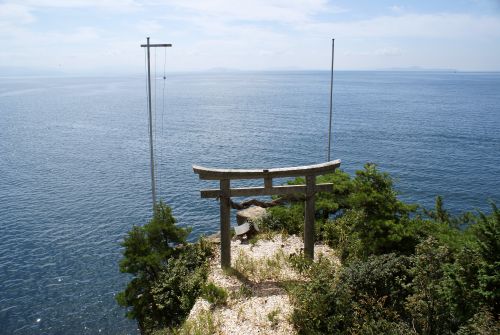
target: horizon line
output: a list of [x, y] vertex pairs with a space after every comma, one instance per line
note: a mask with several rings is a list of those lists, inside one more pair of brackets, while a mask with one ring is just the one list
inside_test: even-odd
[[[66, 72], [54, 70], [32, 69], [32, 73], [28, 73], [28, 69], [23, 70], [24, 73], [16, 74], [11, 71], [4, 73], [0, 67], [0, 77], [5, 78], [28, 77], [105, 77], [128, 76], [134, 76], [143, 75], [143, 72], [130, 72], [110, 71], [99, 73], [95, 70], [91, 71], [84, 71]], [[500, 73], [500, 70], [465, 70], [449, 68], [434, 68], [412, 67], [394, 68], [355, 69], [335, 69], [334, 72], [419, 72], [476, 73]], [[209, 73], [235, 73], [268, 72], [280, 72], [284, 73], [289, 72], [330, 72], [332, 69], [244, 69], [222, 68], [211, 68], [209, 69], [175, 70], [169, 70], [165, 72], [172, 74]]]

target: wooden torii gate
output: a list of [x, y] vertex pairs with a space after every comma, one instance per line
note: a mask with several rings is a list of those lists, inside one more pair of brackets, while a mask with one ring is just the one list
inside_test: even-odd
[[[332, 172], [341, 165], [340, 159], [324, 163], [313, 165], [271, 169], [215, 169], [194, 165], [193, 170], [201, 180], [220, 180], [220, 189], [211, 189], [201, 190], [201, 198], [220, 198], [221, 262], [221, 267], [229, 267], [231, 263], [230, 245], [231, 241], [230, 226], [230, 197], [238, 197], [280, 195], [284, 195], [300, 193], [305, 194], [305, 215], [304, 238], [304, 255], [310, 259], [314, 259], [314, 233], [315, 211], [315, 192], [332, 192], [333, 183], [316, 184], [316, 176]], [[240, 180], [242, 179], [264, 179], [264, 187], [230, 188], [230, 180]], [[273, 178], [292, 177], [300, 177], [305, 175], [306, 185], [295, 185], [273, 186]]]

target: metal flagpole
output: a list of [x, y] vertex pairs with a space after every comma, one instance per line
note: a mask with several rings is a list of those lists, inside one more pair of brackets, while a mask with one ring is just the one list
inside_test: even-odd
[[153, 212], [156, 205], [156, 192], [155, 177], [154, 164], [153, 131], [152, 109], [151, 96], [151, 85], [150, 62], [150, 47], [171, 47], [173, 44], [150, 44], [149, 39], [151, 38], [147, 37], [147, 44], [142, 44], [141, 47], [147, 47], [147, 54], [148, 88], [148, 100], [149, 122], [149, 128], [150, 150], [150, 159], [151, 181], [152, 196], [153, 206]]
[[330, 161], [331, 149], [331, 145], [332, 125], [332, 110], [333, 104], [332, 106], [333, 92], [333, 79], [334, 59], [334, 39], [332, 39], [332, 48], [331, 69], [331, 75], [330, 96], [330, 106], [329, 123], [328, 144], [328, 150], [327, 161]]

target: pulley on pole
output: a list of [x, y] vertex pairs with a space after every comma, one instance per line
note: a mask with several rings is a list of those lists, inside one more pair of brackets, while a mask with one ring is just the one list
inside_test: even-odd
[[154, 162], [154, 154], [153, 131], [152, 106], [151, 97], [151, 82], [150, 59], [150, 48], [155, 47], [172, 47], [172, 44], [150, 44], [150, 39], [151, 38], [147, 37], [147, 43], [140, 46], [147, 48], [147, 66], [148, 88], [148, 101], [149, 123], [149, 129], [150, 151], [150, 160], [151, 182], [152, 197], [153, 207], [153, 212], [156, 205], [156, 188]]

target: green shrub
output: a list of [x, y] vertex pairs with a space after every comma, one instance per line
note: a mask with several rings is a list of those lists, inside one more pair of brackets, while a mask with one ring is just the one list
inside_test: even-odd
[[466, 244], [458, 251], [449, 248], [434, 238], [430, 237], [416, 247], [416, 254], [412, 257], [414, 265], [411, 270], [412, 282], [409, 288], [411, 293], [406, 300], [405, 308], [411, 320], [412, 326], [421, 334], [435, 334], [454, 333], [460, 330], [464, 332], [477, 326], [477, 322], [485, 319], [481, 317], [481, 311], [494, 310], [496, 299], [490, 300], [488, 294], [495, 294], [488, 289], [484, 295], [481, 276], [483, 267], [486, 262], [479, 251], [476, 244]]
[[355, 261], [338, 273], [334, 264], [325, 259], [311, 265], [307, 276], [311, 279], [291, 289], [292, 300], [295, 307], [292, 317], [292, 321], [301, 334], [332, 334], [369, 333], [370, 329], [374, 331], [391, 327], [398, 324], [394, 329], [400, 329], [402, 334], [406, 328], [400, 325], [399, 312], [403, 310], [404, 297], [408, 294], [405, 288], [409, 280], [408, 271], [410, 263], [408, 257], [391, 254], [369, 257], [367, 261]]
[[184, 244], [190, 231], [184, 228], [175, 226], [176, 221], [172, 214], [170, 207], [161, 202], [155, 206], [154, 215], [150, 222], [142, 226], [134, 226], [122, 243], [122, 247], [124, 247], [123, 258], [120, 263], [120, 271], [149, 279], [156, 279], [157, 275], [162, 264], [173, 255], [176, 253], [175, 245]]
[[298, 272], [298, 273], [303, 274], [308, 270], [309, 270], [312, 264], [312, 260], [304, 256], [303, 250], [302, 250], [298, 253], [293, 253], [289, 255], [288, 260], [289, 265], [290, 264], [291, 268]]
[[[317, 182], [331, 182], [335, 185], [332, 193], [324, 192], [316, 194], [317, 239], [327, 238], [334, 242], [339, 238], [329, 234], [346, 233], [333, 228], [328, 222], [334, 215], [336, 220], [350, 213], [364, 213], [364, 219], [357, 218], [353, 223], [351, 231], [356, 234], [355, 239], [360, 238], [365, 255], [398, 252], [409, 254], [414, 251], [415, 246], [419, 241], [418, 237], [412, 234], [416, 231], [410, 227], [415, 223], [410, 219], [410, 215], [416, 211], [417, 206], [404, 203], [397, 198], [397, 193], [393, 187], [393, 182], [388, 174], [378, 171], [375, 164], [366, 164], [363, 170], [357, 171], [355, 177], [351, 179], [346, 173], [339, 170], [334, 173], [318, 177]], [[288, 207], [276, 207], [269, 210], [271, 220], [267, 227], [272, 230], [281, 230], [297, 234], [302, 232], [304, 219], [302, 202], [294, 202]], [[290, 184], [304, 184], [303, 178], [297, 178]], [[353, 214], [345, 220], [353, 221]], [[343, 248], [344, 252], [350, 248]]]
[[417, 334], [417, 332], [407, 324], [401, 321], [399, 322], [389, 321], [385, 319], [374, 319], [369, 317], [366, 321], [360, 325], [361, 327], [360, 329], [356, 329], [350, 333], [352, 334], [373, 335], [385, 334], [383, 335], [402, 335]]
[[500, 334], [500, 322], [498, 319], [498, 314], [496, 318], [495, 318], [494, 314], [486, 308], [484, 308], [479, 311], [464, 325], [458, 330], [457, 335], [496, 335]]
[[170, 327], [175, 326], [181, 323], [189, 313], [197, 298], [201, 293], [208, 274], [208, 261], [211, 256], [212, 250], [206, 241], [202, 240], [200, 242], [184, 246], [176, 258], [171, 258], [161, 272], [158, 279], [152, 284], [151, 291], [153, 298], [153, 305], [155, 305], [159, 313], [155, 317], [155, 323], [161, 326], [166, 326]]
[[123, 241], [123, 258], [120, 263], [120, 271], [134, 275], [125, 290], [117, 295], [116, 300], [121, 306], [128, 307], [127, 316], [136, 319], [141, 333], [148, 333], [155, 329], [178, 324], [186, 316], [199, 293], [202, 284], [205, 280], [207, 269], [207, 261], [212, 251], [208, 244], [202, 241], [192, 245], [187, 245], [185, 240], [190, 230], [175, 226], [175, 219], [172, 215], [170, 207], [160, 202], [155, 208], [154, 215], [150, 222], [143, 226], [134, 226]]
[[336, 302], [341, 300], [346, 301], [349, 299], [347, 292], [336, 290], [337, 274], [336, 268], [334, 264], [323, 258], [320, 262], [311, 264], [309, 272], [310, 281], [304, 283], [300, 283], [290, 288], [291, 299], [294, 305], [294, 310], [291, 317], [292, 322], [300, 334], [322, 334], [333, 333], [333, 329], [343, 322], [344, 314], [350, 314], [338, 309]]
[[448, 227], [457, 229], [462, 228], [469, 226], [474, 223], [475, 216], [470, 212], [466, 212], [458, 216], [451, 215], [444, 207], [444, 202], [442, 196], [437, 196], [435, 202], [435, 207], [433, 210], [423, 209], [424, 214], [435, 222], [437, 223], [446, 224]]
[[492, 214], [488, 216], [481, 212], [479, 214], [479, 221], [475, 230], [478, 241], [478, 249], [482, 259], [479, 274], [480, 289], [479, 292], [496, 315], [500, 315], [500, 212], [495, 204], [491, 202], [492, 210]]
[[450, 328], [455, 331], [462, 325], [468, 322], [478, 310], [483, 303], [483, 300], [478, 290], [479, 286], [479, 280], [478, 276], [481, 262], [481, 259], [477, 251], [466, 246], [452, 255], [454, 259], [453, 263], [443, 264], [444, 276], [440, 286], [441, 296], [439, 300], [448, 306], [450, 318]]
[[212, 304], [217, 306], [226, 304], [228, 296], [228, 291], [221, 287], [219, 287], [213, 283], [209, 283], [203, 286], [203, 287], [201, 296], [206, 300]]
[[418, 243], [418, 239], [415, 235], [415, 231], [412, 227], [414, 223], [410, 216], [418, 207], [415, 205], [406, 204], [397, 198], [397, 193], [393, 187], [393, 182], [391, 178], [387, 173], [379, 172], [375, 164], [365, 164], [364, 170], [356, 171], [356, 175], [352, 182], [352, 190], [348, 197], [347, 201], [350, 208], [363, 212], [365, 216], [365, 220], [359, 220], [355, 222], [354, 230], [358, 235], [363, 245], [363, 250], [368, 254], [380, 254], [394, 252], [400, 252], [406, 254], [410, 254], [413, 250], [414, 246]]
[[323, 221], [327, 220], [332, 216], [345, 209], [350, 208], [348, 198], [352, 191], [353, 187], [352, 181], [348, 173], [338, 169], [333, 173], [327, 174], [322, 176], [318, 176], [316, 182], [319, 183], [333, 183], [333, 192], [321, 192], [316, 195], [315, 206], [319, 216], [323, 219]]
[[324, 241], [333, 248], [337, 250], [342, 262], [359, 258], [363, 259], [372, 254], [380, 254], [394, 252], [407, 255], [412, 254], [420, 240], [429, 235], [421, 221], [416, 219], [404, 218], [399, 220], [399, 222], [391, 221], [373, 221], [368, 218], [362, 209], [346, 210], [343, 215], [331, 220], [326, 221], [322, 227], [322, 236]]
[[417, 331], [422, 334], [441, 334], [450, 330], [452, 326], [450, 322], [452, 318], [449, 302], [445, 297], [443, 293], [443, 281], [445, 278], [444, 264], [450, 262], [450, 254], [448, 249], [440, 244], [434, 238], [430, 238], [418, 245], [414, 259], [414, 267], [410, 270], [413, 278], [411, 285], [412, 294], [406, 298], [406, 308], [410, 315], [414, 326]]
[[371, 163], [366, 163], [363, 170], [356, 171], [356, 175], [353, 181], [353, 186], [348, 198], [348, 203], [351, 208], [359, 209], [363, 209], [367, 217], [371, 220], [396, 220], [402, 217], [406, 216], [417, 208], [415, 205], [409, 205], [404, 203], [397, 198], [397, 192], [394, 190], [392, 178], [387, 173], [379, 172], [375, 164]]
[[273, 231], [277, 231], [284, 232], [291, 235], [294, 234], [300, 235], [303, 231], [304, 221], [304, 208], [303, 204], [299, 203], [297, 204], [292, 204], [289, 206], [278, 206], [268, 209], [268, 214], [262, 221], [259, 227], [262, 226], [263, 229], [268, 229]]
[[329, 220], [324, 223], [322, 229], [322, 239], [331, 247], [337, 250], [341, 261], [344, 263], [348, 260], [361, 258], [364, 254], [365, 249], [363, 247], [362, 242], [356, 230], [356, 227], [360, 226], [366, 217], [362, 210], [348, 210], [341, 216], [333, 220]]

